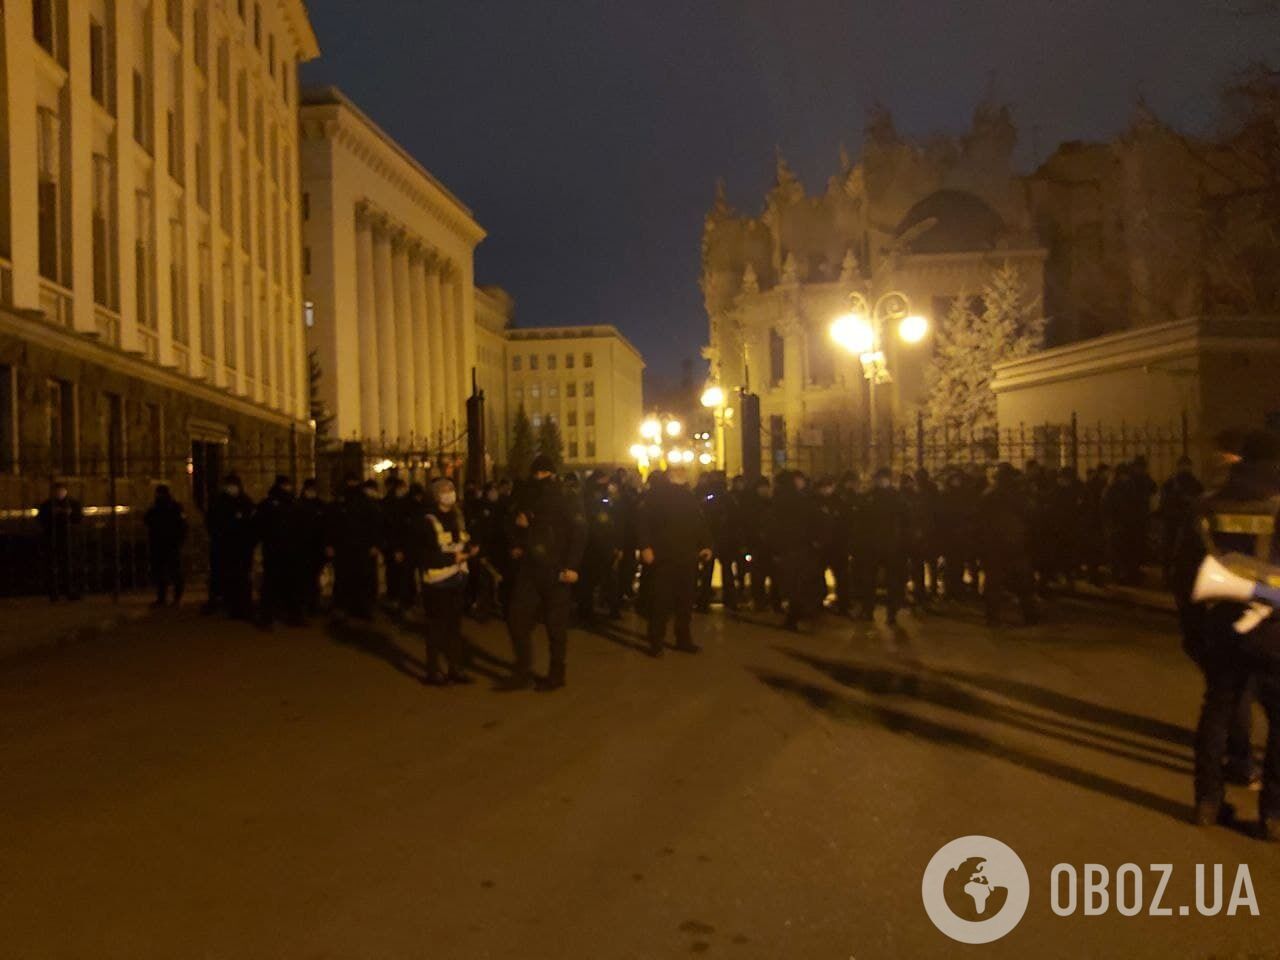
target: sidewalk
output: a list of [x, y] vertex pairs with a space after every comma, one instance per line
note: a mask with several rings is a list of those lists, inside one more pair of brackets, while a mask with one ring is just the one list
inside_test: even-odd
[[148, 591], [122, 594], [117, 604], [108, 596], [94, 595], [75, 602], [61, 600], [53, 604], [45, 597], [27, 597], [0, 600], [0, 667], [40, 649], [98, 639], [127, 622], [147, 617], [154, 594]]

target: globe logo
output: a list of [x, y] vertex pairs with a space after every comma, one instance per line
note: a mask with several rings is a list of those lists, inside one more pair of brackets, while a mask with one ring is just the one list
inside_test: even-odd
[[936, 927], [947, 936], [959, 942], [975, 944], [992, 942], [1006, 935], [1020, 922], [1029, 901], [1029, 879], [1024, 864], [1014, 851], [999, 840], [981, 835], [973, 835], [952, 840], [933, 855], [925, 869], [922, 884], [922, 897], [926, 912]]

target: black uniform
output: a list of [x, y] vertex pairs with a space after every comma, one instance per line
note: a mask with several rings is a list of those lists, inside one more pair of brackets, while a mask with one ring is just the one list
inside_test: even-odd
[[81, 533], [83, 514], [81, 503], [68, 495], [51, 497], [40, 505], [37, 511], [37, 519], [42, 531], [42, 550], [50, 599], [55, 602], [61, 595], [71, 600], [78, 599], [82, 590], [81, 573]]
[[858, 525], [859, 542], [855, 548], [865, 556], [866, 576], [864, 581], [863, 618], [871, 619], [876, 605], [878, 581], [882, 578], [885, 585], [887, 622], [893, 624], [904, 602], [910, 528], [910, 515], [906, 499], [902, 492], [881, 481], [865, 496]]
[[585, 494], [585, 508], [588, 532], [577, 589], [578, 614], [583, 621], [589, 622], [594, 620], [598, 595], [604, 597], [611, 619], [620, 616], [621, 593], [617, 580], [623, 533], [618, 507], [607, 483], [601, 479], [588, 484]]
[[647, 638], [652, 652], [658, 654], [663, 648], [668, 621], [674, 620], [677, 648], [689, 651], [697, 649], [692, 639], [691, 622], [697, 584], [699, 552], [710, 548], [711, 538], [697, 495], [684, 486], [664, 481], [654, 484], [637, 516], [638, 545], [644, 558], [648, 549], [653, 551], [653, 560], [644, 573], [649, 601]]
[[180, 602], [184, 591], [184, 579], [181, 556], [181, 550], [186, 538], [188, 528], [184, 510], [181, 504], [174, 500], [165, 487], [163, 494], [158, 490], [153, 504], [144, 514], [144, 522], [147, 528], [151, 571], [157, 594], [156, 605], [161, 606], [167, 602], [169, 592], [172, 588], [174, 604]]
[[384, 561], [386, 600], [395, 609], [408, 609], [415, 601], [415, 581], [413, 568], [407, 557], [406, 524], [407, 513], [415, 509], [404, 485], [397, 480], [381, 502], [383, 515], [382, 522], [384, 541], [381, 545]]
[[1035, 585], [1029, 550], [1031, 504], [1016, 472], [1002, 464], [995, 483], [980, 500], [977, 518], [984, 575], [983, 595], [987, 620], [993, 624], [998, 623], [1003, 594], [1008, 590], [1018, 597], [1025, 621], [1031, 623], [1036, 620]]
[[781, 613], [782, 605], [781, 594], [777, 581], [777, 564], [771, 535], [773, 531], [773, 500], [768, 481], [762, 480], [743, 496], [741, 515], [741, 531], [746, 557], [746, 568], [749, 575], [752, 605], [757, 613], [769, 609]]
[[378, 575], [377, 556], [385, 542], [382, 528], [384, 513], [373, 488], [349, 487], [347, 494], [334, 513], [335, 575], [334, 600], [336, 607], [346, 615], [366, 619], [372, 618], [377, 597]]
[[253, 503], [243, 490], [237, 486], [225, 488], [216, 495], [210, 505], [206, 517], [210, 546], [211, 606], [221, 602], [232, 617], [248, 619], [252, 612], [251, 573], [256, 534]]
[[852, 602], [850, 552], [850, 524], [849, 513], [844, 499], [839, 496], [833, 488], [824, 486], [820, 488], [816, 503], [821, 537], [821, 562], [825, 571], [830, 569], [834, 581], [836, 594], [835, 608], [837, 612], [848, 613]]
[[288, 623], [297, 624], [302, 620], [302, 601], [297, 573], [300, 556], [292, 524], [295, 499], [287, 487], [278, 482], [269, 491], [267, 496], [258, 506], [254, 516], [262, 552], [263, 576], [259, 615], [260, 621], [266, 625], [279, 617]]
[[711, 557], [699, 566], [696, 608], [702, 612], [707, 612], [712, 601], [714, 572], [717, 560], [720, 564], [723, 604], [728, 609], [735, 609], [737, 605], [737, 593], [733, 570], [733, 562], [738, 550], [737, 540], [739, 533], [732, 524], [730, 495], [721, 476], [713, 476], [695, 491], [710, 538]]
[[515, 492], [509, 530], [513, 550], [519, 553], [511, 599], [508, 623], [515, 653], [517, 679], [525, 682], [532, 676], [532, 634], [539, 620], [545, 624], [550, 644], [550, 667], [547, 678], [547, 686], [561, 686], [565, 680], [568, 620], [572, 606], [572, 586], [560, 580], [563, 571], [579, 572], [586, 543], [587, 525], [580, 495], [566, 490], [557, 478], [531, 479]]
[[294, 503], [290, 525], [296, 542], [297, 564], [296, 572], [297, 594], [303, 610], [312, 616], [319, 611], [319, 581], [321, 572], [330, 555], [332, 544], [332, 522], [329, 504], [320, 499], [313, 487], [304, 484], [303, 493]]

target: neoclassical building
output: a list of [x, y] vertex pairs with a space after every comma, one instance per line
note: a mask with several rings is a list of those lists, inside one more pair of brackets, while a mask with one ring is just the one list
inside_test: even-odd
[[246, 472], [250, 483], [275, 472], [305, 469], [310, 451], [299, 244], [296, 65], [319, 54], [303, 2], [289, 0], [35, 0], [0, 6], [0, 495], [10, 502], [34, 502], [53, 476], [66, 477], [86, 503], [102, 504], [110, 484], [119, 505], [146, 502], [156, 481], [170, 482], [180, 497], [201, 504], [221, 471], [233, 467]]
[[334, 418], [331, 433], [335, 439], [361, 441], [372, 447], [424, 450], [465, 445], [466, 409], [476, 357], [474, 250], [485, 234], [466, 206], [339, 91], [330, 87], [304, 91], [300, 108], [303, 263], [308, 348], [315, 351], [321, 370], [320, 395]]
[[[742, 215], [729, 206], [721, 187], [703, 225], [701, 282], [709, 324], [708, 358], [712, 379], [724, 387], [732, 405], [735, 390], [749, 390], [760, 397], [765, 472], [791, 466], [823, 473], [860, 464], [869, 438], [869, 391], [858, 358], [844, 354], [829, 335], [832, 319], [849, 310], [849, 293], [859, 292], [873, 303], [887, 293], [901, 293], [912, 313], [930, 320], [931, 332], [920, 343], [904, 344], [887, 328], [881, 341], [891, 381], [877, 388], [874, 415], [880, 436], [925, 398], [924, 373], [932, 347], [932, 331], [956, 297], [977, 295], [993, 267], [1008, 261], [1019, 266], [1033, 295], [1041, 294], [1045, 253], [1037, 240], [1024, 186], [1012, 167], [1016, 134], [1006, 109], [982, 105], [967, 134], [913, 142], [897, 134], [886, 112], [872, 116], [858, 161], [842, 153], [840, 168], [820, 194], [811, 196], [779, 155], [774, 184], [757, 215]], [[740, 416], [726, 420], [725, 466], [731, 473], [741, 469]]]

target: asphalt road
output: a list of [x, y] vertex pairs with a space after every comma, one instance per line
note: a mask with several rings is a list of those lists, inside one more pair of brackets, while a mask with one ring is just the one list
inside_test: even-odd
[[[991, 632], [969, 611], [867, 629], [833, 621], [802, 636], [714, 613], [696, 622], [704, 653], [652, 660], [639, 653], [639, 623], [628, 619], [607, 636], [574, 632], [568, 689], [552, 694], [494, 692], [509, 650], [499, 626], [468, 629], [484, 653], [480, 684], [433, 690], [416, 682], [422, 654], [414, 633], [393, 627], [264, 631], [172, 610], [93, 641], [27, 656], [0, 669], [0, 958], [520, 958], [663, 958], [702, 955], [738, 958], [1101, 957], [1280, 957], [1280, 850], [1233, 829], [1188, 827], [1190, 733], [1199, 694], [1196, 674], [1180, 654], [1171, 618], [1112, 606], [1058, 605], [1042, 627]], [[966, 948], [937, 932], [921, 906], [924, 865], [947, 840], [971, 834], [995, 836], [1018, 852], [1030, 875], [1030, 904], [1021, 923], [998, 943]], [[1059, 862], [1117, 868], [1132, 861], [1146, 874], [1145, 905], [1155, 891], [1151, 863], [1174, 864], [1164, 899], [1173, 916], [1056, 916], [1049, 907], [1049, 872]], [[1185, 916], [1196, 863], [1225, 864], [1227, 896], [1241, 862], [1247, 865], [1261, 916]], [[1236, 795], [1252, 817], [1252, 795]]]

